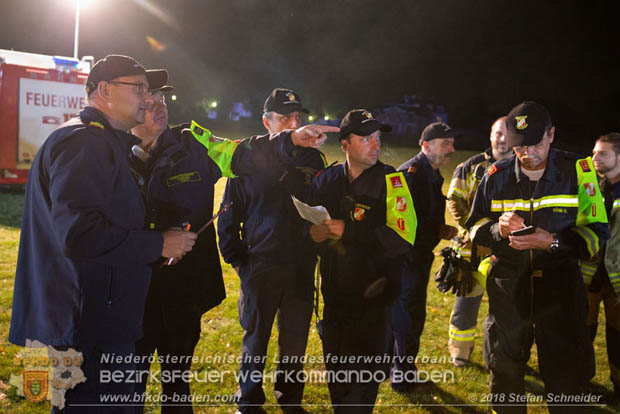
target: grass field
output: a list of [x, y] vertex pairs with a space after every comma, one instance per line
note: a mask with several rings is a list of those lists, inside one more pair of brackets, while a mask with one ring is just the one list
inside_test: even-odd
[[[449, 317], [452, 309], [453, 297], [439, 293], [431, 282], [428, 289], [427, 319], [421, 342], [418, 369], [427, 371], [438, 370], [444, 373], [450, 381], [429, 388], [428, 393], [404, 396], [392, 392], [387, 381], [380, 386], [375, 413], [487, 413], [489, 408], [484, 404], [476, 405], [487, 391], [488, 375], [481, 353], [481, 332], [478, 332], [471, 365], [465, 368], [455, 368], [448, 362], [447, 335]], [[16, 395], [15, 388], [8, 385], [10, 374], [21, 374], [22, 368], [14, 364], [13, 358], [21, 349], [7, 342], [11, 310], [12, 293], [17, 254], [23, 194], [0, 194], [0, 413], [49, 413], [50, 403], [31, 403]], [[227, 298], [221, 305], [205, 314], [202, 319], [202, 335], [195, 354], [200, 357], [214, 356], [235, 358], [240, 355], [242, 331], [237, 318], [238, 278], [229, 266], [224, 264]], [[208, 405], [195, 405], [195, 413], [234, 413], [234, 405], [227, 400], [238, 387], [233, 374], [238, 368], [237, 364], [206, 360], [193, 366], [202, 378], [212, 372], [221, 372], [221, 382], [192, 382], [193, 393], [209, 398]], [[587, 410], [594, 413], [620, 413], [620, 402], [612, 400], [604, 337], [604, 320], [600, 319], [599, 333], [595, 343], [597, 373], [592, 382], [592, 393], [602, 396], [601, 405]], [[327, 386], [323, 383], [308, 383], [305, 390], [304, 403], [311, 413], [331, 413]], [[535, 346], [530, 361], [531, 372], [526, 377], [526, 391], [533, 396], [544, 395], [544, 387], [539, 377]], [[383, 151], [382, 162], [396, 166], [416, 153], [419, 148], [398, 148], [385, 145]], [[323, 354], [313, 319], [307, 352], [308, 356], [318, 357]], [[445, 178], [444, 191], [446, 193], [453, 167], [459, 162], [470, 156], [472, 152], [460, 151], [455, 156], [451, 165], [442, 172]], [[266, 410], [271, 413], [282, 412], [275, 404], [272, 384], [268, 376], [264, 387], [267, 398]], [[274, 358], [276, 354], [276, 332], [274, 328], [269, 350], [266, 372], [275, 370]], [[330, 162], [343, 159], [343, 155], [335, 145], [327, 145], [324, 149]], [[479, 315], [479, 328], [487, 312], [488, 303], [485, 296]], [[528, 412], [533, 413], [548, 412], [544, 405], [531, 405]], [[224, 185], [221, 179], [216, 188], [216, 200], [220, 200]], [[149, 385], [148, 392], [154, 396], [159, 392], [159, 385]], [[306, 364], [307, 369], [322, 370], [322, 363]], [[160, 411], [157, 405], [146, 406], [146, 412], [152, 413]], [[434, 269], [440, 261], [435, 260]], [[218, 405], [217, 398], [224, 403]]]

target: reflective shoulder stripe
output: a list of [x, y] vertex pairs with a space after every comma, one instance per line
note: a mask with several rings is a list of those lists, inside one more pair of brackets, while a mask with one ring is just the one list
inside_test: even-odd
[[479, 229], [486, 224], [492, 222], [492, 220], [486, 217], [484, 217], [476, 222], [471, 228], [470, 230], [471, 240], [475, 240], [476, 234]]
[[598, 252], [599, 248], [599, 239], [597, 235], [589, 228], [584, 226], [578, 226], [571, 229], [576, 232], [581, 238], [583, 238], [586, 243], [587, 248], [591, 258]]
[[415, 241], [417, 226], [417, 218], [411, 194], [402, 171], [385, 175], [386, 187], [386, 225], [395, 231], [399, 236], [412, 245]]
[[582, 226], [596, 222], [607, 223], [607, 216], [602, 195], [599, 188], [597, 175], [590, 156], [585, 158], [577, 160], [576, 165], [576, 169], [578, 181], [578, 198], [579, 202], [578, 213], [576, 222], [577, 226]]
[[620, 198], [615, 200], [614, 201], [612, 207], [612, 211], [615, 211], [620, 209]]
[[234, 153], [240, 142], [211, 136], [211, 131], [202, 127], [194, 121], [192, 119], [190, 130], [195, 139], [203, 145], [207, 149], [209, 158], [211, 158], [219, 168], [223, 177], [235, 178], [236, 176], [232, 171], [231, 165]]

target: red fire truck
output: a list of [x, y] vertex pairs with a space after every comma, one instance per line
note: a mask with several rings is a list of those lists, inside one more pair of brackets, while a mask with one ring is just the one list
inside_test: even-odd
[[35, 54], [0, 49], [0, 185], [23, 184], [27, 181], [29, 169], [40, 146], [55, 128], [76, 115], [86, 104], [84, 85], [93, 62], [93, 57], [85, 57], [81, 60], [66, 57]]

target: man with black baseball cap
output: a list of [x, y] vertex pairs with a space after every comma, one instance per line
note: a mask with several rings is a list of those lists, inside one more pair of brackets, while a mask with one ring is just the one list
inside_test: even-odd
[[[301, 405], [305, 383], [299, 380], [303, 365], [300, 361], [305, 353], [312, 311], [313, 281], [316, 258], [310, 240], [303, 237], [304, 223], [292, 204], [291, 194], [300, 198], [311, 190], [312, 177], [326, 166], [322, 153], [314, 148], [299, 148], [291, 152], [290, 160], [284, 163], [261, 163], [258, 173], [252, 176], [236, 178], [228, 181], [222, 204], [224, 206], [232, 202], [232, 206], [220, 216], [218, 223], [219, 246], [223, 259], [232, 265], [241, 279], [241, 293], [239, 299], [239, 319], [244, 331], [237, 400], [241, 414], [263, 412], [261, 406], [265, 401], [262, 380], [269, 338], [277, 314], [279, 356], [278, 373], [274, 382], [274, 391], [277, 400], [285, 412], [303, 412]], [[308, 112], [301, 104], [300, 98], [293, 90], [275, 88], [266, 100], [264, 106], [263, 125], [271, 135], [302, 127], [302, 113]], [[302, 128], [339, 130], [333, 127], [308, 125]]]
[[308, 114], [309, 110], [305, 109], [302, 105], [299, 95], [290, 89], [279, 88], [275, 88], [267, 98], [264, 104], [264, 111], [262, 120], [265, 127], [270, 133], [276, 133], [285, 129], [295, 129], [302, 125], [303, 121], [303, 114]]
[[[275, 166], [279, 157], [264, 157], [273, 154], [278, 147], [289, 147], [299, 153], [305, 151], [298, 146], [312, 146], [311, 137], [307, 133], [309, 129], [334, 128], [321, 126], [309, 126], [271, 136], [257, 137], [242, 141], [232, 141], [212, 136], [211, 132], [194, 123], [168, 127], [168, 111], [164, 93], [173, 89], [169, 84], [150, 91], [155, 104], [146, 112], [146, 122], [133, 128], [131, 132], [141, 139], [140, 145], [133, 145], [130, 164], [146, 201], [148, 228], [157, 230], [173, 226], [200, 229], [212, 220], [215, 183], [223, 176], [262, 174], [261, 165]], [[173, 372], [184, 372], [190, 370], [193, 353], [200, 336], [200, 321], [202, 314], [219, 304], [226, 297], [214, 226], [209, 224], [201, 233], [192, 250], [181, 261], [170, 266], [157, 264], [153, 269], [153, 275], [147, 297], [143, 324], [144, 336], [136, 344], [136, 353], [139, 357], [138, 371], [147, 372], [155, 349], [162, 360], [161, 367], [162, 378], [169, 375], [170, 380], [162, 382], [162, 393], [167, 404], [162, 404], [162, 413], [192, 413], [189, 381], [185, 378], [175, 377]], [[142, 377], [136, 386], [138, 395], [143, 395], [148, 377]], [[137, 412], [141, 413], [144, 408], [135, 401]], [[282, 143], [289, 140], [291, 145]]]
[[[402, 263], [405, 254], [415, 241], [417, 221], [406, 173], [399, 172], [378, 160], [381, 150], [381, 133], [391, 131], [391, 127], [378, 121], [369, 110], [355, 109], [346, 114], [341, 123], [340, 144], [346, 155], [346, 162], [325, 169], [314, 180], [314, 192], [311, 204], [325, 206], [331, 218], [319, 225], [313, 224], [309, 230], [311, 238], [319, 244], [321, 287], [324, 299], [324, 312], [319, 331], [323, 344], [324, 355], [329, 356], [326, 360], [330, 397], [336, 413], [346, 412], [369, 413], [373, 411], [379, 385], [389, 374], [389, 362], [385, 361], [391, 350], [390, 331], [391, 307], [397, 295]], [[355, 377], [365, 372], [372, 372], [372, 380], [365, 381]], [[338, 377], [341, 372], [353, 373], [349, 381]], [[370, 358], [373, 362], [359, 361], [363, 357]]]
[[151, 90], [158, 89], [164, 86], [168, 79], [168, 72], [164, 69], [147, 70], [140, 64], [131, 57], [120, 55], [109, 55], [95, 63], [90, 72], [86, 84], [86, 91], [88, 96], [96, 89], [101, 81], [121, 83], [116, 79], [125, 76], [140, 75], [144, 75], [148, 83], [146, 86]]
[[433, 250], [441, 239], [449, 240], [457, 234], [458, 230], [454, 227], [445, 224], [445, 196], [442, 192], [443, 179], [439, 168], [447, 164], [454, 149], [454, 140], [460, 135], [445, 123], [437, 122], [429, 125], [424, 129], [419, 140], [421, 151], [415, 156], [400, 166], [398, 171], [409, 171], [412, 175], [412, 188], [414, 200], [425, 200], [416, 204], [416, 211], [421, 219], [415, 245], [408, 253], [402, 278], [401, 293], [393, 308], [394, 353], [400, 358], [395, 360], [391, 376], [391, 386], [395, 391], [403, 393], [414, 391], [417, 375], [415, 363], [406, 361], [415, 361], [420, 345], [420, 337], [423, 330], [426, 314], [426, 305], [427, 287], [431, 268], [434, 258]]
[[489, 168], [479, 184], [467, 225], [474, 244], [489, 247], [493, 254], [478, 268], [487, 275], [487, 291], [489, 299], [489, 313], [485, 322], [484, 357], [490, 372], [490, 392], [493, 396], [492, 409], [499, 413], [526, 412], [526, 404], [517, 405], [513, 402], [525, 401], [524, 374], [533, 341], [537, 344], [539, 364], [544, 382], [548, 406], [551, 413], [587, 412], [582, 399], [594, 370], [593, 350], [586, 325], [587, 300], [578, 260], [586, 260], [597, 254], [599, 247], [610, 237], [605, 208], [591, 158], [551, 149], [555, 131], [547, 109], [538, 103], [527, 101], [515, 106], [506, 117], [507, 133], [510, 140], [520, 145], [514, 147], [515, 155], [502, 159]]
[[[87, 80], [88, 105], [78, 116], [56, 129], [44, 143], [34, 160], [26, 189], [21, 239], [15, 281], [12, 318], [9, 338], [12, 343], [23, 346], [29, 341], [37, 340], [47, 345], [72, 348], [82, 352], [85, 381], [66, 391], [65, 412], [91, 412], [93, 405], [102, 406], [101, 395], [133, 396], [134, 389], [131, 381], [103, 381], [100, 373], [117, 371], [128, 372], [135, 369], [134, 363], [118, 362], [133, 354], [135, 341], [142, 336], [142, 316], [151, 274], [150, 264], [163, 257], [180, 259], [194, 244], [196, 234], [177, 230], [148, 231], [144, 229], [145, 206], [130, 171], [128, 160], [131, 146], [139, 140], [126, 132], [145, 120], [145, 112], [154, 104], [148, 87], [161, 87], [168, 80], [166, 71], [148, 72], [132, 58], [113, 55], [97, 62]], [[134, 412], [131, 406], [113, 406], [119, 412]], [[105, 354], [115, 355], [114, 360], [107, 360]]]

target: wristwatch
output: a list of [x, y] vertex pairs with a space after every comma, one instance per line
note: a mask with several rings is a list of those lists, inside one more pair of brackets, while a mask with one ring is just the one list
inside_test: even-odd
[[552, 233], [553, 240], [552, 241], [549, 246], [548, 245], [547, 251], [551, 253], [556, 253], [559, 249], [559, 238], [557, 233]]

